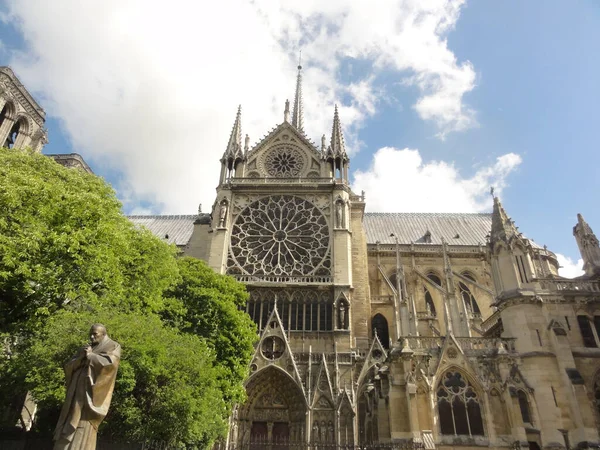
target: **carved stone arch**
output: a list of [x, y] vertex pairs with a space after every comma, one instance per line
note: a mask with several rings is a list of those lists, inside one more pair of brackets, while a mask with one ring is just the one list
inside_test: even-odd
[[17, 116], [17, 109], [15, 101], [11, 94], [7, 92], [1, 93], [5, 101], [4, 105], [0, 111], [0, 113], [3, 113], [2, 119], [6, 118], [10, 120], [15, 120]]
[[22, 133], [28, 136], [30, 136], [34, 128], [34, 121], [29, 115], [21, 113], [17, 116], [15, 121], [20, 123], [20, 127], [19, 131], [20, 135]]
[[268, 437], [262, 434], [267, 423], [277, 423], [281, 433], [277, 436], [283, 440], [299, 439], [304, 435], [306, 416], [308, 406], [301, 389], [296, 382], [287, 372], [275, 366], [269, 366], [255, 373], [244, 383], [248, 397], [245, 403], [238, 408], [237, 419], [238, 437], [237, 448], [243, 448], [252, 442], [261, 442], [265, 444], [264, 440]]

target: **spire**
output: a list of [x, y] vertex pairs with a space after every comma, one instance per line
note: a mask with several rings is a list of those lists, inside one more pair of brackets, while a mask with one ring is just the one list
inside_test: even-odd
[[292, 124], [296, 129], [302, 133], [304, 133], [303, 126], [303, 116], [302, 93], [302, 76], [301, 53], [299, 62], [297, 78], [296, 89], [294, 100], [292, 116]]
[[223, 159], [232, 161], [239, 160], [243, 159], [242, 144], [241, 117], [241, 104], [238, 108], [236, 117], [227, 147], [223, 156]]
[[492, 226], [491, 230], [490, 241], [492, 244], [500, 240], [508, 243], [508, 242], [517, 237], [521, 236], [512, 220], [506, 213], [498, 197], [494, 196], [494, 202], [492, 216]]
[[335, 107], [331, 141], [330, 145], [331, 147], [330, 155], [334, 158], [340, 158], [344, 160], [348, 160], [348, 158], [345, 147], [345, 143], [344, 139], [341, 125], [339, 117], [338, 108], [336, 103]]
[[589, 225], [585, 220], [581, 214], [577, 214], [578, 222], [573, 229], [573, 234], [575, 237], [584, 263], [583, 268], [587, 275], [592, 275], [600, 272], [600, 247], [598, 239]]

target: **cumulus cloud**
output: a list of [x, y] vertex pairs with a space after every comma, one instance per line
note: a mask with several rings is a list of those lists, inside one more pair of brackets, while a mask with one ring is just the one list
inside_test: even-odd
[[556, 255], [560, 267], [559, 270], [559, 275], [568, 278], [574, 278], [580, 276], [584, 274], [583, 267], [583, 260], [579, 258], [576, 262], [569, 257], [557, 253]]
[[424, 162], [419, 150], [383, 147], [374, 154], [370, 168], [364, 172], [359, 170], [354, 173], [353, 187], [356, 192], [365, 191], [367, 196], [367, 206], [370, 211], [383, 212], [481, 212], [491, 207], [490, 186], [494, 186], [498, 194], [505, 187], [508, 175], [516, 169], [522, 161], [520, 155], [509, 153], [498, 157], [493, 165], [481, 168], [469, 176], [462, 175], [453, 164], [442, 161], [434, 161]]
[[[28, 44], [23, 53], [13, 54], [10, 63], [24, 83], [38, 96], [49, 114], [59, 119], [75, 150], [85, 155], [99, 172], [117, 167], [122, 173], [119, 192], [130, 210], [142, 204], [152, 204], [155, 212], [195, 212], [198, 202], [212, 203], [219, 173], [218, 160], [225, 148], [238, 103], [243, 105], [243, 130], [255, 142], [274, 125], [282, 121], [284, 100], [293, 96], [297, 53], [301, 47], [308, 63], [304, 74], [305, 130], [318, 143], [322, 133], [330, 133], [334, 102], [343, 103], [339, 111], [347, 130], [350, 149], [356, 152], [360, 127], [365, 119], [375, 114], [389, 87], [376, 82], [378, 74], [395, 75], [397, 83], [414, 88], [418, 98], [412, 106], [420, 117], [435, 124], [441, 134], [474, 126], [474, 114], [463, 102], [464, 95], [474, 88], [475, 72], [469, 61], [459, 62], [448, 47], [446, 37], [458, 20], [464, 0], [378, 0], [376, 7], [372, 2], [339, 0], [321, 1], [230, 0], [210, 3], [173, 0], [166, 6], [164, 2], [144, 0], [107, 0], [103, 2], [8, 0], [1, 20], [14, 22]], [[352, 59], [369, 64], [369, 75], [345, 74], [344, 63]]]

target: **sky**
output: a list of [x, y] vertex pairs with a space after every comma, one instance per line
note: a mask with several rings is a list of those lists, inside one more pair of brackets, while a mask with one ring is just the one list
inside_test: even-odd
[[600, 233], [600, 213], [596, 197], [600, 187], [598, 142], [600, 90], [600, 3], [594, 0], [479, 1], [455, 0], [303, 0], [224, 0], [217, 2], [182, 0], [106, 0], [102, 2], [14, 0], [0, 0], [0, 65], [9, 65], [46, 111], [50, 142], [43, 153], [80, 153], [95, 172], [114, 186], [128, 214], [195, 214], [200, 203], [207, 212], [213, 203], [220, 170], [219, 159], [225, 150], [238, 105], [242, 104], [242, 129], [254, 144], [283, 120], [285, 99], [293, 99], [299, 54], [302, 50], [305, 132], [315, 142], [330, 138], [334, 107], [337, 103], [351, 160], [351, 183], [355, 193], [364, 190], [370, 212], [491, 212], [490, 190], [492, 185], [522, 233], [558, 254], [564, 277], [580, 275], [581, 261], [572, 232], [578, 212]]

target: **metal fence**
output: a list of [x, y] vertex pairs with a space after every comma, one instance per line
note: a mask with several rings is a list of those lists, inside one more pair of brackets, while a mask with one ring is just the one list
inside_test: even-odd
[[342, 445], [329, 442], [318, 442], [310, 443], [294, 441], [274, 437], [270, 440], [254, 439], [247, 443], [242, 445], [231, 444], [228, 450], [421, 450], [425, 448], [422, 443], [410, 441], [405, 441], [393, 443], [367, 443], [358, 445], [340, 444]]

